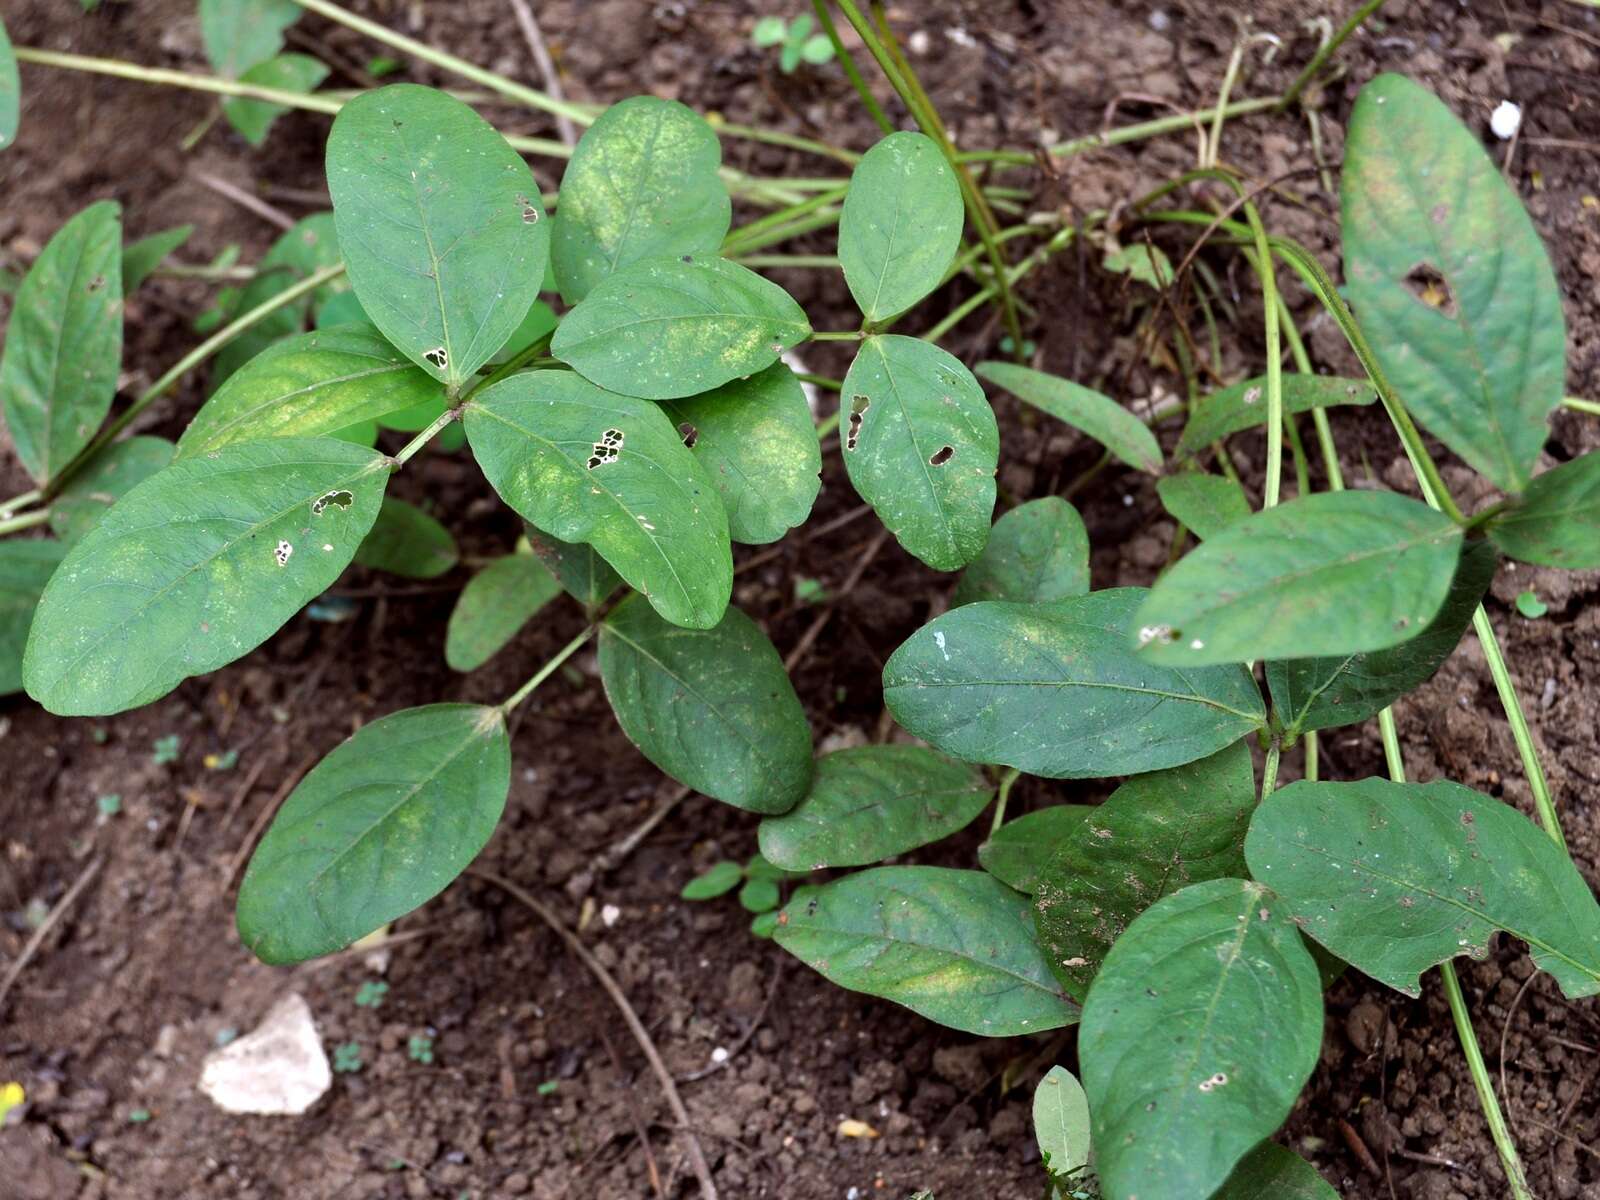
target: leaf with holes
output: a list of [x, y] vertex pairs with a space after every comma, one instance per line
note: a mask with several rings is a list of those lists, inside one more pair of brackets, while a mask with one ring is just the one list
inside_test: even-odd
[[[239, 76], [242, 83], [289, 92], [310, 93], [328, 76], [329, 68], [316, 59], [304, 54], [288, 53], [276, 55], [250, 67]], [[265, 142], [272, 125], [279, 116], [289, 111], [285, 105], [243, 97], [227, 97], [222, 102], [223, 112], [232, 127], [252, 146], [259, 147]]]
[[978, 849], [979, 863], [984, 869], [1013, 889], [1029, 895], [1036, 895], [1040, 876], [1058, 846], [1097, 807], [1092, 805], [1057, 804], [1027, 814], [1002, 824]]
[[1240, 1162], [1213, 1200], [1339, 1200], [1338, 1193], [1321, 1177], [1316, 1168], [1289, 1150], [1269, 1141], [1261, 1144]]
[[37, 482], [48, 482], [90, 442], [109, 411], [115, 391], [123, 343], [120, 207], [112, 201], [100, 201], [77, 213], [55, 233], [29, 269], [14, 297], [0, 365], [0, 403], [18, 459]]
[[563, 175], [550, 249], [562, 299], [571, 306], [583, 300], [599, 282], [620, 269], [644, 259], [715, 254], [729, 230], [732, 203], [720, 177], [721, 149], [717, 135], [703, 118], [680, 102], [638, 95], [610, 106], [582, 136]]
[[334, 583], [377, 516], [390, 469], [387, 456], [334, 439], [310, 438], [241, 442], [197, 458], [179, 460], [132, 489], [73, 547], [45, 590], [31, 631], [24, 663], [24, 681], [30, 696], [57, 715], [104, 715], [143, 705], [169, 692], [183, 679], [218, 669], [259, 645], [312, 599]]
[[68, 548], [59, 541], [37, 539], [7, 539], [0, 542], [0, 695], [8, 695], [22, 689], [22, 663], [30, 626], [40, 597], [52, 575], [66, 554]]
[[1149, 427], [1131, 412], [1107, 396], [1066, 379], [1011, 363], [982, 362], [975, 369], [978, 376], [1010, 392], [1031, 406], [1100, 442], [1118, 459], [1137, 470], [1159, 473], [1162, 463], [1160, 447]]
[[160, 437], [136, 436], [110, 445], [95, 454], [64, 486], [50, 506], [50, 528], [64, 543], [71, 544], [79, 540], [100, 521], [113, 504], [134, 487], [169, 464], [174, 454], [173, 444]]
[[1591, 452], [1534, 477], [1524, 494], [1488, 524], [1489, 537], [1505, 554], [1520, 561], [1570, 569], [1589, 569], [1600, 567], [1600, 453]]
[[874, 145], [854, 168], [838, 223], [838, 257], [847, 284], [867, 324], [876, 324], [903, 313], [939, 285], [959, 249], [964, 220], [963, 200], [956, 176], [935, 141], [920, 133], [902, 131], [889, 134]]
[[591, 545], [565, 542], [525, 523], [525, 529], [533, 551], [558, 579], [563, 590], [588, 608], [593, 608], [601, 604], [623, 585], [622, 579]]
[[1284, 1120], [1318, 1060], [1323, 1024], [1322, 990], [1316, 966], [1281, 900], [1260, 884], [1234, 879], [1217, 879], [1192, 885], [1155, 903], [1137, 918], [1113, 946], [1084, 1005], [1078, 1045], [1081, 1079], [1089, 1100], [1097, 1170], [1106, 1196], [1205, 1197], [1217, 1192], [1243, 1158]]
[[1088, 1165], [1090, 1152], [1090, 1117], [1087, 1098], [1079, 1081], [1063, 1067], [1052, 1066], [1035, 1090], [1031, 1107], [1036, 1139], [1047, 1170], [1052, 1177], [1067, 1177]]
[[777, 867], [798, 871], [872, 864], [938, 840], [967, 826], [993, 800], [994, 788], [975, 770], [920, 746], [870, 745], [839, 750], [818, 758], [810, 791], [797, 807], [780, 816], [766, 818], [759, 827], [759, 842], [762, 855]]
[[1158, 581], [1127, 631], [1142, 660], [1172, 666], [1354, 653], [1384, 649], [1417, 637], [1437, 614], [1447, 594], [1463, 541], [1462, 529], [1444, 515], [1415, 500], [1389, 492], [1347, 491], [1305, 495], [1231, 525], [1182, 559]]
[[499, 709], [469, 704], [437, 704], [399, 711], [365, 726], [326, 756], [290, 794], [255, 850], [240, 886], [235, 916], [242, 941], [264, 962], [279, 966], [335, 952], [435, 897], [472, 862], [496, 828], [509, 791], [511, 759], [504, 718]]
[[495, 559], [475, 574], [462, 591], [450, 615], [446, 631], [445, 660], [454, 671], [467, 672], [476, 670], [502, 649], [549, 602], [561, 593], [561, 585], [552, 572], [532, 553], [518, 552]]
[[1190, 884], [1244, 874], [1243, 840], [1257, 796], [1249, 746], [1241, 740], [1217, 754], [1181, 767], [1135, 777], [1122, 784], [1104, 804], [1066, 831], [1039, 877], [1035, 911], [1041, 945], [1068, 992], [1082, 1001], [1116, 939], [1138, 915], [1160, 899]]
[[1080, 516], [1068, 501], [1052, 496], [1022, 503], [997, 520], [981, 553], [965, 570], [951, 598], [952, 607], [982, 600], [1006, 600], [1024, 603], [1045, 603], [1088, 593], [1090, 582], [1088, 534]]
[[369, 325], [352, 324], [292, 336], [264, 350], [227, 379], [197, 412], [178, 442], [179, 457], [192, 457], [235, 442], [277, 437], [323, 436], [362, 422], [388, 417], [418, 405], [443, 402], [439, 383], [402, 356]]
[[552, 354], [598, 385], [625, 395], [661, 400], [691, 396], [767, 368], [812, 332], [804, 312], [783, 289], [742, 266], [711, 256], [686, 261], [687, 257], [640, 260], [606, 277], [563, 319], [552, 342]]
[[[242, 291], [235, 311], [239, 316], [272, 299], [319, 270], [342, 261], [333, 213], [321, 212], [302, 219], [276, 241], [257, 266], [256, 273]], [[239, 369], [276, 342], [302, 330], [311, 307], [325, 305], [342, 292], [343, 282], [322, 284], [313, 294], [276, 309], [219, 350], [212, 367], [212, 386], [218, 387]]]
[[1251, 512], [1249, 502], [1240, 484], [1232, 479], [1191, 470], [1163, 477], [1157, 481], [1158, 496], [1167, 512], [1195, 534], [1198, 539], [1210, 538], [1249, 516]]
[[1265, 724], [1265, 709], [1251, 676], [1239, 665], [1179, 669], [1147, 663], [1127, 646], [1126, 629], [1147, 593], [1141, 588], [1104, 590], [1046, 605], [982, 602], [953, 609], [921, 628], [896, 650], [883, 671], [884, 701], [895, 719], [912, 734], [965, 761], [1002, 764], [1049, 778], [1085, 778], [1146, 772], [1179, 765], [1210, 755]]
[[1565, 374], [1565, 327], [1560, 289], [1543, 245], [1520, 201], [1474, 133], [1432, 94], [1400, 75], [1382, 74], [1361, 89], [1350, 117], [1341, 190], [1346, 279], [1350, 303], [1379, 363], [1420, 424], [1503, 490], [1517, 492], [1526, 487], [1546, 437], [1548, 416], [1561, 403]]
[[1347, 725], [1368, 719], [1433, 676], [1459, 643], [1493, 577], [1498, 563], [1493, 548], [1485, 542], [1467, 542], [1443, 604], [1434, 618], [1418, 637], [1385, 650], [1323, 658], [1277, 660], [1266, 664], [1266, 678], [1279, 721], [1290, 738], [1311, 730]]
[[167, 258], [187, 241], [194, 231], [194, 226], [186, 224], [152, 234], [127, 245], [122, 252], [121, 267], [123, 296], [131, 295]]
[[876, 335], [863, 341], [845, 379], [841, 397], [845, 465], [852, 484], [906, 550], [936, 570], [953, 571], [973, 562], [988, 539], [996, 488], [999, 436], [995, 416], [979, 386], [961, 362], [928, 341], [899, 335]]
[[710, 630], [688, 630], [669, 624], [636, 597], [622, 601], [600, 626], [599, 666], [606, 694], [625, 733], [650, 761], [682, 784], [737, 807], [764, 814], [785, 813], [803, 798], [811, 784], [813, 769], [810, 727], [776, 650], [757, 625], [736, 608], [728, 608], [719, 623]]
[[1410, 996], [1420, 995], [1420, 974], [1428, 968], [1463, 954], [1482, 959], [1493, 931], [1502, 929], [1528, 943], [1536, 966], [1551, 973], [1569, 999], [1600, 994], [1600, 905], [1562, 848], [1514, 808], [1448, 780], [1416, 785], [1371, 778], [1349, 783], [1294, 783], [1266, 798], [1253, 819], [1244, 849], [1252, 874], [1273, 886], [1306, 934], [1361, 971]]
[[772, 543], [807, 519], [820, 489], [822, 460], [815, 426], [802, 388], [789, 367], [780, 362], [755, 375], [729, 383], [710, 392], [660, 405], [708, 474], [727, 512], [731, 540], [747, 544]]
[[602, 390], [569, 371], [548, 370], [514, 375], [474, 395], [465, 407], [464, 424], [474, 455], [500, 496], [527, 520], [561, 540], [592, 544], [623, 579], [640, 590], [668, 622], [699, 629], [713, 628], [721, 619], [731, 593], [732, 561], [726, 516], [712, 482], [659, 406]]
[[1036, 945], [1028, 900], [983, 872], [923, 866], [886, 866], [853, 873], [823, 886], [798, 888], [780, 914], [774, 935], [780, 946], [841, 987], [897, 1002], [937, 1023], [969, 1033], [994, 1037], [1018, 1036], [1070, 1025], [1078, 1021], [1079, 1008], [1060, 993]]
[[438, 91], [412, 84], [396, 84], [359, 95], [338, 112], [327, 142], [327, 178], [350, 282], [373, 323], [400, 351], [455, 391], [503, 346], [536, 299], [548, 259], [550, 234], [536, 182], [523, 158], [467, 105]]
[[439, 521], [420, 508], [393, 497], [385, 497], [376, 521], [359, 546], [354, 560], [357, 564], [407, 578], [433, 579], [449, 571], [459, 561], [459, 553], [452, 535]]
[[293, 0], [199, 0], [200, 31], [207, 58], [218, 73], [227, 78], [237, 78], [252, 66], [276, 55], [284, 44], [283, 34], [299, 17], [301, 9]]
[[[1239, 432], [1264, 425], [1267, 419], [1266, 376], [1261, 376], [1238, 383], [1204, 397], [1193, 408], [1178, 444], [1179, 454], [1196, 455], [1213, 443]], [[1367, 406], [1375, 402], [1376, 394], [1370, 383], [1351, 379], [1291, 373], [1282, 375], [1283, 408], [1286, 415], [1302, 414], [1316, 408], [1340, 405]]]
[[14, 51], [4, 21], [0, 18], [0, 148], [7, 147], [15, 141], [19, 127], [20, 109], [20, 78]]

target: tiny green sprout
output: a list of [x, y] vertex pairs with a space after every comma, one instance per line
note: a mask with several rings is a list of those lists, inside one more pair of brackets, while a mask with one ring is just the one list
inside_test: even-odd
[[362, 1047], [359, 1042], [351, 1041], [339, 1045], [335, 1049], [333, 1064], [334, 1071], [340, 1073], [356, 1073], [362, 1070], [364, 1064]]
[[[1016, 353], [1016, 343], [1010, 335], [1003, 335], [999, 342], [999, 347], [1003, 354], [1012, 355]], [[1022, 341], [1021, 355], [1025, 358], [1031, 358], [1037, 351], [1037, 344], [1031, 337]]]
[[153, 1114], [149, 1109], [143, 1108], [137, 1108], [130, 1111], [127, 1116], [128, 1123], [140, 1124], [149, 1122], [152, 1118]]
[[687, 883], [680, 893], [683, 899], [695, 901], [712, 899], [725, 894], [739, 885], [743, 878], [743, 872], [737, 863], [725, 860], [714, 864], [704, 872]]
[[213, 332], [232, 314], [241, 296], [241, 289], [233, 287], [222, 287], [216, 294], [213, 304], [195, 317], [192, 323], [195, 332], [203, 334]]
[[797, 604], [811, 605], [820, 603], [827, 599], [828, 593], [821, 581], [812, 577], [798, 576], [794, 581], [794, 597]]
[[180, 758], [181, 738], [176, 733], [157, 738], [152, 744], [152, 761], [158, 765], [165, 765], [174, 763]]
[[750, 931], [753, 936], [764, 939], [771, 939], [778, 927], [778, 913], [774, 911], [767, 911], [758, 914], [751, 920]]
[[399, 71], [402, 65], [400, 61], [392, 57], [379, 55], [369, 59], [365, 68], [368, 74], [376, 78], [381, 78]]
[[765, 914], [777, 908], [781, 899], [780, 892], [775, 880], [764, 878], [751, 878], [740, 890], [738, 898], [740, 903], [747, 911], [757, 914]]
[[413, 1061], [425, 1065], [431, 1065], [434, 1061], [433, 1047], [434, 1043], [433, 1038], [425, 1035], [413, 1035], [408, 1039], [407, 1050], [408, 1057]]
[[541, 1096], [548, 1096], [556, 1092], [559, 1087], [559, 1081], [555, 1080], [547, 1080], [537, 1085], [536, 1092]]
[[109, 732], [104, 726], [94, 726], [91, 731], [91, 739], [98, 745], [105, 745], [109, 738]]
[[1542, 602], [1533, 590], [1525, 590], [1518, 594], [1515, 600], [1515, 604], [1519, 613], [1526, 618], [1535, 619], [1545, 616], [1548, 611], [1548, 606]]
[[832, 44], [825, 34], [813, 33], [814, 20], [810, 14], [800, 14], [787, 23], [779, 16], [764, 17], [752, 28], [751, 41], [758, 49], [781, 45], [780, 68], [784, 74], [792, 74], [803, 62], [813, 65], [823, 65], [833, 60], [835, 52]]
[[375, 1009], [381, 1007], [390, 989], [390, 985], [383, 981], [367, 981], [362, 984], [355, 997], [354, 1002], [358, 1007], [365, 1007]]
[[230, 771], [236, 767], [239, 759], [239, 752], [235, 749], [231, 749], [219, 754], [213, 753], [205, 755], [202, 762], [208, 770], [217, 771]]
[[102, 822], [120, 813], [122, 809], [122, 802], [119, 794], [111, 793], [98, 796], [96, 800], [96, 805], [99, 817]]

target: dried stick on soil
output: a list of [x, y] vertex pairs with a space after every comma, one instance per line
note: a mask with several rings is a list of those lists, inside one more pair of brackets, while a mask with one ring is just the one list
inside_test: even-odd
[[813, 621], [784, 661], [785, 672], [792, 673], [797, 664], [804, 659], [842, 600], [854, 589], [889, 537], [889, 530], [884, 527], [868, 545], [857, 561], [850, 574], [827, 606]]
[[312, 755], [287, 777], [279, 789], [264, 807], [251, 827], [230, 863], [223, 885], [223, 893], [230, 891], [240, 871], [251, 854], [267, 825], [293, 790], [319, 759], [321, 755]]
[[[565, 98], [559, 77], [537, 22], [525, 0], [510, 0], [517, 21], [539, 71], [547, 94], [558, 102]], [[574, 145], [579, 138], [573, 121], [563, 113], [556, 112], [556, 121], [560, 139], [569, 146]]]
[[[667, 1200], [656, 1161], [649, 1140], [648, 1133], [635, 1103], [632, 1089], [625, 1086], [624, 1091], [630, 1116], [644, 1153], [650, 1182], [659, 1200]], [[621, 1082], [625, 1074], [620, 1058], [606, 1032], [602, 1029], [598, 1032]]]
[[693, 790], [685, 786], [681, 786], [662, 803], [637, 827], [623, 838], [591, 858], [588, 870], [597, 875], [609, 873], [624, 861], [643, 841]]
[[469, 867], [467, 873], [499, 887], [528, 908], [562, 939], [569, 949], [593, 974], [620, 1012], [660, 1083], [675, 1121], [682, 1127], [689, 1159], [704, 1200], [719, 1200], [708, 1164], [673, 1080], [642, 1021], [611, 974], [553, 912], [524, 888], [498, 875], [478, 867]]
[[256, 215], [286, 231], [292, 228], [295, 223], [291, 217], [248, 191], [209, 173], [197, 170], [191, 172], [191, 177], [200, 184], [245, 208]]
[[24, 946], [18, 957], [9, 967], [0, 983], [0, 1012], [4, 1011], [5, 1001], [14, 983], [28, 963], [36, 954], [50, 934], [84, 889], [103, 863], [103, 858], [97, 854], [88, 864], [78, 878], [52, 909]]
[[678, 1082], [689, 1083], [703, 1079], [729, 1066], [753, 1038], [762, 1025], [777, 993], [786, 960], [780, 956], [765, 998], [759, 1011], [748, 1027], [723, 1059], [701, 1069], [681, 1077]]

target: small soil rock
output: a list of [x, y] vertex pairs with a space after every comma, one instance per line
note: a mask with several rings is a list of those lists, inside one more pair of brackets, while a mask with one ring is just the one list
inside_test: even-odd
[[289, 993], [276, 1003], [255, 1031], [209, 1054], [203, 1065], [200, 1088], [220, 1108], [230, 1112], [275, 1115], [300, 1115], [309, 1109], [331, 1087], [332, 1073], [305, 999], [299, 993]]

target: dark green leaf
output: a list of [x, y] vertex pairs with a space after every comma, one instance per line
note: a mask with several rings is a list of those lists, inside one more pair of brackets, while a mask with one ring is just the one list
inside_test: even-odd
[[980, 602], [952, 610], [917, 631], [890, 659], [883, 672], [885, 703], [904, 729], [965, 761], [1003, 764], [1051, 778], [1087, 778], [1144, 772], [1180, 765], [1215, 752], [1265, 724], [1265, 708], [1249, 674], [1239, 665], [1179, 670], [1146, 663], [1127, 646], [1126, 630], [1146, 592], [1125, 587], [1044, 605]]
[[201, 34], [207, 57], [218, 73], [228, 78], [236, 78], [250, 67], [275, 55], [283, 46], [283, 34], [299, 17], [301, 10], [292, 0], [199, 0], [199, 15]]
[[1353, 653], [1387, 648], [1418, 636], [1443, 605], [1460, 552], [1463, 531], [1447, 517], [1418, 501], [1388, 492], [1348, 491], [1305, 495], [1231, 525], [1186, 556], [1158, 581], [1128, 632], [1144, 661], [1175, 666]]
[[683, 899], [693, 901], [703, 901], [723, 895], [740, 885], [744, 878], [744, 873], [736, 863], [724, 860], [716, 863], [684, 886], [680, 894]]
[[1505, 554], [1520, 561], [1571, 569], [1600, 568], [1600, 453], [1592, 452], [1534, 477], [1523, 496], [1489, 525], [1489, 536]]
[[[239, 77], [242, 83], [290, 92], [310, 93], [328, 76], [329, 68], [315, 58], [299, 53], [278, 54], [252, 66]], [[230, 124], [250, 145], [258, 147], [263, 144], [275, 119], [289, 110], [286, 106], [266, 101], [241, 97], [228, 97], [222, 101], [223, 111]]]
[[1271, 1142], [1264, 1142], [1241, 1161], [1221, 1190], [1215, 1193], [1214, 1200], [1339, 1200], [1338, 1193], [1324, 1180], [1313, 1166], [1290, 1151]]
[[14, 538], [0, 541], [0, 695], [7, 695], [21, 690], [24, 650], [37, 603], [51, 576], [66, 554], [67, 546], [52, 540]]
[[536, 299], [508, 340], [489, 360], [490, 365], [501, 365], [526, 351], [536, 343], [541, 341], [553, 332], [560, 321], [552, 308], [543, 301]]
[[1051, 1067], [1035, 1090], [1031, 1107], [1037, 1143], [1051, 1176], [1066, 1176], [1087, 1166], [1090, 1155], [1090, 1117], [1087, 1098], [1080, 1083], [1069, 1071], [1059, 1065]]
[[940, 1024], [978, 1035], [1001, 1037], [1035, 1033], [1076, 1023], [1080, 1010], [1059, 992], [1037, 947], [1027, 899], [982, 872], [933, 867], [889, 866], [857, 872], [823, 886], [798, 888], [780, 915], [775, 937], [783, 948], [841, 987], [895, 1001]]
[[534, 554], [518, 552], [494, 560], [474, 575], [462, 592], [450, 616], [447, 628], [445, 652], [446, 662], [453, 670], [465, 672], [475, 670], [503, 648], [544, 605], [561, 593], [561, 583]]
[[1045, 603], [1088, 593], [1090, 585], [1089, 540], [1082, 519], [1072, 505], [1062, 498], [1052, 496], [1025, 502], [1003, 515], [994, 525], [983, 550], [963, 574], [950, 600], [953, 606], [984, 600], [1005, 600], [1023, 603]]
[[1529, 943], [1535, 965], [1551, 973], [1569, 999], [1600, 994], [1600, 906], [1563, 849], [1514, 808], [1455, 783], [1404, 784], [1371, 778], [1349, 783], [1294, 783], [1265, 800], [1253, 819], [1245, 848], [1252, 875], [1270, 883], [1307, 934], [1364, 973], [1409, 995], [1420, 996], [1420, 975], [1425, 969], [1463, 954], [1485, 958], [1491, 933], [1500, 928]]
[[[340, 262], [340, 250], [333, 213], [323, 212], [306, 217], [282, 235], [258, 264], [257, 272], [239, 296], [236, 312], [242, 314], [277, 296], [316, 271]], [[221, 349], [213, 363], [212, 385], [217, 388], [232, 374], [278, 340], [302, 330], [313, 302], [324, 304], [340, 293], [343, 283], [321, 285], [311, 297], [305, 297], [277, 309]]]
[[781, 897], [777, 883], [771, 879], [761, 878], [752, 878], [741, 888], [738, 899], [742, 907], [754, 914], [768, 913], [778, 907]]
[[[1178, 444], [1179, 454], [1196, 454], [1212, 443], [1239, 432], [1265, 424], [1267, 419], [1266, 376], [1259, 376], [1230, 386], [1203, 398], [1193, 408]], [[1305, 413], [1315, 408], [1342, 405], [1366, 406], [1375, 402], [1376, 394], [1370, 383], [1345, 378], [1289, 373], [1282, 376], [1283, 407], [1286, 415]]]
[[314, 324], [318, 330], [356, 323], [368, 326], [372, 324], [354, 291], [346, 290], [328, 297], [317, 307]]
[[0, 20], [0, 149], [15, 142], [19, 125], [20, 109], [20, 78], [14, 52], [3, 20]]
[[764, 814], [785, 813], [804, 797], [813, 777], [811, 734], [804, 712], [775, 649], [757, 625], [736, 608], [728, 608], [718, 625], [707, 631], [688, 630], [669, 624], [636, 597], [619, 603], [600, 627], [599, 667], [607, 696], [625, 733], [651, 762], [682, 784], [737, 807]]
[[622, 580], [592, 546], [562, 541], [528, 524], [525, 528], [534, 552], [554, 574], [565, 591], [587, 607], [592, 608], [602, 603], [624, 584]]
[[168, 256], [185, 243], [193, 232], [195, 226], [187, 224], [153, 234], [127, 245], [123, 250], [121, 259], [122, 291], [124, 297], [132, 294], [144, 280], [152, 274]]
[[105, 514], [114, 503], [135, 486], [171, 463], [174, 452], [173, 444], [159, 437], [135, 436], [124, 441], [113, 443], [101, 450], [78, 471], [63, 488], [50, 507], [50, 528], [61, 540], [69, 545], [81, 539]]
[[364, 727], [325, 757], [292, 792], [262, 839], [241, 882], [236, 917], [242, 940], [264, 963], [290, 963], [338, 951], [435, 896], [470, 864], [495, 830], [509, 792], [511, 756], [503, 715], [496, 708], [465, 704], [437, 704], [394, 713]]
[[1040, 874], [1045, 868], [1060, 842], [1097, 807], [1091, 805], [1058, 804], [1029, 813], [1005, 823], [980, 845], [978, 852], [980, 866], [1015, 890], [1030, 895], [1036, 894]]
[[43, 483], [54, 477], [92, 438], [110, 410], [120, 366], [123, 338], [120, 207], [112, 201], [100, 201], [77, 213], [57, 231], [34, 262], [15, 295], [0, 364], [0, 403], [19, 460], [36, 481]]
[[128, 492], [71, 551], [42, 597], [23, 664], [28, 694], [57, 715], [101, 715], [139, 706], [165, 694], [185, 678], [224, 666], [256, 647], [339, 576], [376, 518], [389, 472], [385, 455], [325, 437], [236, 443], [207, 455], [177, 461]]
[[385, 497], [377, 519], [358, 548], [354, 561], [360, 565], [408, 578], [423, 579], [435, 578], [449, 571], [459, 559], [459, 553], [450, 532], [433, 517], [419, 508], [393, 497]]
[[943, 838], [971, 823], [993, 798], [993, 787], [968, 765], [956, 763], [926, 748], [903, 745], [870, 745], [836, 751], [818, 758], [809, 794], [790, 813], [762, 820], [758, 836], [763, 857], [779, 867], [799, 871], [872, 864]]
[[1402, 76], [1383, 73], [1362, 88], [1349, 119], [1341, 192], [1348, 299], [1384, 371], [1421, 424], [1503, 490], [1515, 492], [1526, 486], [1545, 439], [1547, 417], [1561, 402], [1565, 375], [1565, 331], [1561, 292], [1543, 245], [1517, 196], [1474, 134], [1430, 93]]
[[1162, 455], [1155, 436], [1144, 422], [1110, 397], [1060, 377], [1010, 363], [985, 361], [974, 368], [980, 377], [1012, 393], [1028, 404], [1098, 441], [1120, 460], [1136, 469], [1157, 474], [1161, 469]]
[[999, 436], [994, 414], [977, 382], [957, 359], [926, 340], [898, 335], [877, 335], [864, 340], [847, 374], [841, 394], [845, 464], [852, 484], [906, 550], [937, 570], [954, 571], [974, 560], [987, 541], [994, 502]]
[[1217, 879], [1192, 885], [1157, 902], [1136, 919], [1112, 948], [1085, 1004], [1078, 1046], [1081, 1078], [1089, 1100], [1096, 1165], [1105, 1195], [1118, 1197], [1211, 1197], [1243, 1158], [1282, 1123], [1318, 1060], [1323, 1022], [1322, 990], [1315, 965], [1283, 903], [1262, 885], [1236, 879]]
[[1202, 540], [1210, 538], [1249, 516], [1252, 510], [1241, 486], [1230, 478], [1192, 471], [1179, 474], [1157, 480], [1157, 492], [1166, 511]]

